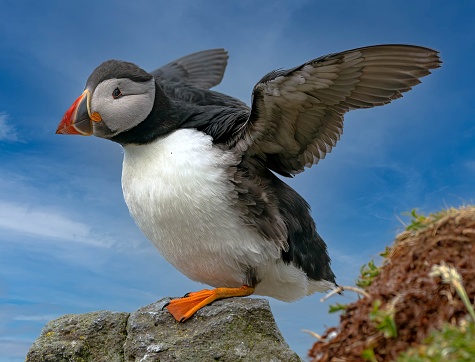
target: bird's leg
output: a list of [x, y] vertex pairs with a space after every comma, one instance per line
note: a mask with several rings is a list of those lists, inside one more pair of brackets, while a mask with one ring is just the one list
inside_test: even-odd
[[188, 293], [185, 297], [171, 300], [166, 307], [176, 320], [180, 322], [184, 322], [200, 309], [205, 306], [216, 300], [232, 297], [238, 297], [249, 296], [254, 292], [255, 288], [244, 285], [239, 288], [216, 288], [212, 290], [205, 289], [197, 292]]

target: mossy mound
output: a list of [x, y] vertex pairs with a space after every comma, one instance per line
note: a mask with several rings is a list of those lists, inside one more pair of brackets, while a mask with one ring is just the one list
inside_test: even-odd
[[466, 307], [451, 285], [442, 283], [439, 277], [430, 276], [432, 267], [444, 263], [453, 267], [460, 273], [469, 298], [473, 302], [475, 295], [475, 207], [466, 207], [461, 209], [451, 209], [426, 217], [413, 213], [413, 221], [406, 231], [398, 235], [393, 246], [388, 252], [383, 264], [378, 270], [372, 269], [370, 273], [363, 273], [365, 286], [364, 291], [370, 295], [348, 305], [341, 318], [340, 325], [336, 328], [329, 328], [323, 336], [322, 340], [315, 343], [309, 354], [316, 361], [395, 361], [401, 353], [414, 348], [424, 350], [424, 344], [433, 330], [442, 330], [449, 323], [455, 326], [463, 325], [468, 313]]

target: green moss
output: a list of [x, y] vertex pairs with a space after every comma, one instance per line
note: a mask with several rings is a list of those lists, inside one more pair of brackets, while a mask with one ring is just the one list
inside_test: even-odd
[[373, 259], [368, 264], [364, 264], [361, 268], [360, 271], [360, 275], [356, 283], [357, 286], [364, 289], [371, 285], [371, 284], [375, 277], [379, 275], [380, 273], [380, 267], [376, 266]]
[[376, 358], [374, 350], [371, 348], [366, 348], [362, 353], [362, 358], [367, 361], [372, 362], [378, 362], [378, 360]]
[[346, 310], [348, 306], [349, 305], [345, 304], [335, 303], [337, 304], [330, 305], [329, 308], [329, 313], [334, 313]]
[[409, 231], [418, 232], [426, 229], [430, 227], [445, 216], [458, 212], [460, 210], [453, 208], [448, 208], [435, 213], [432, 213], [427, 216], [418, 213], [416, 208], [409, 212], [402, 214], [410, 217], [410, 223], [406, 226], [406, 230]]
[[373, 304], [373, 308], [369, 316], [371, 321], [375, 322], [375, 326], [379, 331], [383, 332], [385, 338], [394, 338], [398, 336], [397, 327], [394, 318], [395, 311], [394, 307], [390, 306], [386, 308], [381, 308], [382, 304], [380, 300], [375, 300]]

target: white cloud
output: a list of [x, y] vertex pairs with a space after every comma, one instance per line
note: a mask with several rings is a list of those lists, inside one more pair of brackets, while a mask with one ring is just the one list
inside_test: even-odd
[[81, 222], [75, 221], [63, 215], [62, 212], [53, 208], [42, 207], [19, 203], [0, 200], [0, 229], [11, 231], [19, 234], [32, 236], [43, 239], [63, 240], [83, 243], [101, 247], [109, 247], [114, 243], [111, 239], [103, 236], [93, 237], [91, 227]]
[[16, 131], [14, 127], [8, 123], [8, 118], [9, 118], [7, 114], [1, 111], [0, 116], [0, 141], [4, 141], [15, 142], [19, 140]]
[[15, 316], [14, 315], [13, 320], [19, 321], [38, 322], [47, 322], [54, 319], [58, 318], [59, 316], [55, 314], [45, 314], [43, 315], [21, 315]]
[[475, 173], [475, 160], [469, 160], [465, 162], [464, 165], [467, 170], [472, 173]]
[[0, 228], [10, 230], [42, 237], [69, 239], [74, 239], [78, 236], [83, 236], [89, 234], [89, 228], [84, 224], [71, 220], [64, 216], [54, 211], [17, 203], [2, 201], [0, 199]]

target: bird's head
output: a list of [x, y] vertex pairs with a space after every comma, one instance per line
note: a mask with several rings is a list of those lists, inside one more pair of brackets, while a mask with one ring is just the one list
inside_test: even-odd
[[153, 109], [156, 91], [155, 80], [152, 75], [132, 63], [115, 60], [108, 60], [97, 67], [88, 78], [84, 92], [72, 105], [66, 112], [58, 126], [56, 134], [64, 134], [83, 135], [88, 136], [93, 134], [98, 137], [109, 139], [136, 126], [146, 119]]

